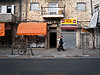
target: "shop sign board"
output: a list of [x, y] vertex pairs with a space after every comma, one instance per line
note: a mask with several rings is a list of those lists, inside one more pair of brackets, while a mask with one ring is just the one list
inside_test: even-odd
[[73, 18], [71, 19], [61, 19], [61, 24], [77, 24], [77, 19]]
[[0, 23], [0, 36], [5, 36], [5, 23]]

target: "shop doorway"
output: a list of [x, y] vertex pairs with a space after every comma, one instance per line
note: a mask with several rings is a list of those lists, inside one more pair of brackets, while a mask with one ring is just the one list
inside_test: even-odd
[[56, 48], [56, 32], [51, 32], [50, 35], [50, 48]]
[[6, 45], [7, 47], [11, 45], [12, 43], [12, 31], [10, 30], [5, 30], [5, 36], [0, 37], [0, 42], [1, 40], [0, 45]]

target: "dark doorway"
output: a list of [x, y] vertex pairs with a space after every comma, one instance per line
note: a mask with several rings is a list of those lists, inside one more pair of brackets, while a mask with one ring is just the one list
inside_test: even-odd
[[11, 30], [7, 30], [5, 31], [6, 39], [6, 45], [11, 45], [12, 43], [12, 31]]
[[4, 45], [8, 46], [12, 44], [12, 31], [10, 30], [5, 30], [5, 36], [0, 37], [0, 42], [1, 40], [0, 45]]
[[56, 32], [52, 32], [51, 34], [50, 32], [50, 48], [56, 48]]

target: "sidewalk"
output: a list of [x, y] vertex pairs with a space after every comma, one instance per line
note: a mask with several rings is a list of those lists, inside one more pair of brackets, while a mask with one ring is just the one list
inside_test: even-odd
[[85, 53], [86, 52], [83, 56], [83, 50], [81, 49], [74, 48], [72, 49], [64, 49], [67, 51], [57, 51], [57, 49], [55, 48], [48, 49], [38, 48], [34, 48], [32, 49], [33, 53], [33, 56], [31, 55], [31, 51], [29, 50], [28, 49], [27, 54], [23, 55], [19, 55], [17, 50], [13, 50], [13, 56], [12, 54], [11, 56], [12, 50], [0, 50], [0, 57], [96, 57], [100, 57], [100, 56], [97, 52], [99, 52], [99, 50], [96, 50], [96, 53], [95, 51], [89, 50], [84, 50]]

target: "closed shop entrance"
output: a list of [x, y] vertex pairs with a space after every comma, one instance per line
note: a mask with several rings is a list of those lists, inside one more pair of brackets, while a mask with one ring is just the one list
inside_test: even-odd
[[65, 43], [64, 46], [65, 49], [74, 48], [76, 48], [76, 35], [78, 27], [77, 25], [61, 25], [61, 34], [63, 37]]
[[76, 31], [69, 31], [67, 32], [62, 32], [61, 34], [63, 37], [64, 43], [65, 41], [64, 47], [65, 49], [72, 48], [76, 48]]
[[51, 32], [50, 35], [50, 48], [56, 48], [56, 32]]

